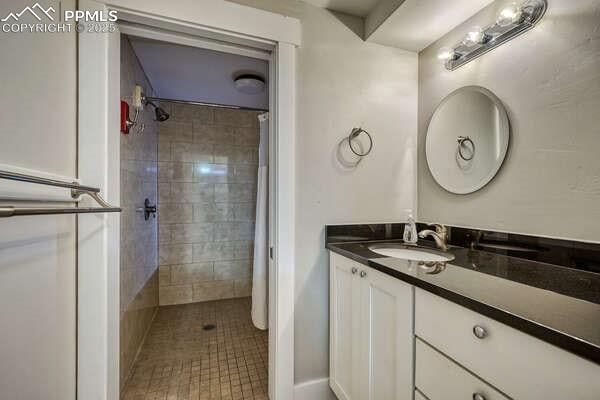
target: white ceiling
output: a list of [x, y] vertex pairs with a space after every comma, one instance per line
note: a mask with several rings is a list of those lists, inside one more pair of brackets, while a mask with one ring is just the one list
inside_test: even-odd
[[143, 68], [155, 91], [155, 97], [171, 99], [213, 103], [264, 109], [268, 109], [268, 90], [256, 95], [249, 95], [238, 92], [234, 87], [233, 78], [238, 71], [251, 72], [263, 76], [266, 80], [268, 76], [268, 63], [264, 60], [257, 59], [193, 47], [185, 46], [129, 36], [133, 48]]
[[494, 0], [303, 0], [316, 6], [365, 18], [366, 40], [380, 44], [417, 52], [423, 49], [472, 16]]
[[366, 39], [379, 44], [397, 47], [419, 52], [495, 0], [406, 0]]
[[379, 1], [380, 0], [305, 0], [306, 2], [322, 8], [326, 8], [331, 10], [361, 17], [366, 17]]

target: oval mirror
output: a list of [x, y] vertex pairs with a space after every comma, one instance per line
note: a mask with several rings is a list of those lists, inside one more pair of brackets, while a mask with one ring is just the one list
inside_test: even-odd
[[499, 170], [507, 153], [510, 131], [508, 116], [500, 100], [490, 91], [482, 87], [468, 86], [459, 89], [451, 93], [439, 104], [430, 121], [426, 137], [426, 159], [431, 173], [438, 184], [448, 191], [457, 194], [465, 194], [475, 192], [490, 182]]

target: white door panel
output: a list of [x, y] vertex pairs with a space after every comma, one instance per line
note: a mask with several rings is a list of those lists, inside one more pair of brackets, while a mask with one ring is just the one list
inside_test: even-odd
[[353, 393], [355, 384], [353, 377], [357, 354], [355, 350], [357, 336], [355, 332], [359, 322], [355, 304], [358, 291], [355, 275], [352, 271], [354, 265], [346, 259], [336, 256], [331, 256], [331, 279], [330, 283], [331, 297], [330, 353], [330, 384], [334, 392], [340, 400], [347, 400], [354, 399]]
[[363, 370], [361, 374], [360, 399], [377, 400], [407, 400], [412, 399], [413, 393], [412, 372], [413, 362], [413, 310], [412, 303], [413, 295], [411, 286], [372, 269], [363, 267], [362, 269], [360, 306], [361, 310], [361, 344], [362, 356], [360, 365]]
[[[0, 94], [0, 109], [3, 110], [0, 125], [0, 163], [63, 176], [76, 177], [77, 133], [77, 40], [75, 31], [59, 33], [1, 33], [0, 46], [1, 61], [0, 66], [0, 79], [2, 90]], [[11, 12], [21, 12], [27, 5], [32, 6], [36, 1], [12, 0], [1, 0], [0, 5], [0, 18], [4, 18]], [[76, 0], [60, 0], [60, 7], [64, 10], [75, 8]], [[59, 0], [47, 0], [39, 3], [45, 7], [52, 6], [59, 12]], [[41, 22], [26, 12], [18, 22], [35, 23]]]
[[[0, 220], [0, 398], [14, 400], [71, 400], [75, 398], [76, 374], [76, 217], [72, 215], [57, 216], [20, 216]], [[76, 32], [66, 33], [3, 33], [0, 42], [0, 74], [1, 78], [0, 107], [3, 111], [0, 127], [0, 163], [5, 169], [39, 171], [39, 175], [75, 179], [77, 175], [77, 42]], [[58, 206], [44, 202], [50, 199], [69, 198], [69, 191], [20, 182], [5, 182], [0, 183], [0, 197], [12, 194], [16, 197], [40, 200], [35, 206]], [[19, 0], [3, 0], [0, 4], [0, 16], [5, 17], [11, 12], [18, 13], [35, 3]], [[60, 0], [61, 10], [75, 9], [76, 0]], [[18, 21], [24, 23], [38, 23], [34, 16], [26, 13]], [[40, 2], [43, 7], [53, 6], [58, 13], [58, 1]], [[14, 199], [0, 204], [14, 205]]]
[[76, 322], [76, 299], [75, 216], [35, 216], [0, 219], [0, 341], [0, 398], [5, 399], [24, 399], [67, 400], [75, 398]]

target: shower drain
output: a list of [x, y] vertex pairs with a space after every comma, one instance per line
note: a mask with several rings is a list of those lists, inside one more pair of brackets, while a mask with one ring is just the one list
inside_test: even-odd
[[210, 331], [216, 329], [216, 325], [212, 324], [205, 324], [207, 325], [203, 325], [202, 329], [205, 331]]

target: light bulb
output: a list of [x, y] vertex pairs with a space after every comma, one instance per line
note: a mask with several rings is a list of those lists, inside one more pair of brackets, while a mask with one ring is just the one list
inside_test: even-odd
[[484, 38], [484, 33], [481, 27], [477, 26], [475, 26], [468, 32], [466, 36], [463, 40], [463, 44], [469, 47], [482, 43]]
[[437, 54], [438, 59], [445, 61], [450, 59], [453, 58], [454, 54], [454, 50], [452, 48], [448, 47], [442, 47], [438, 52], [438, 56]]
[[520, 19], [521, 15], [521, 10], [519, 6], [515, 3], [511, 3], [503, 8], [498, 16], [497, 21], [498, 25], [505, 27], [510, 25], [516, 22]]

